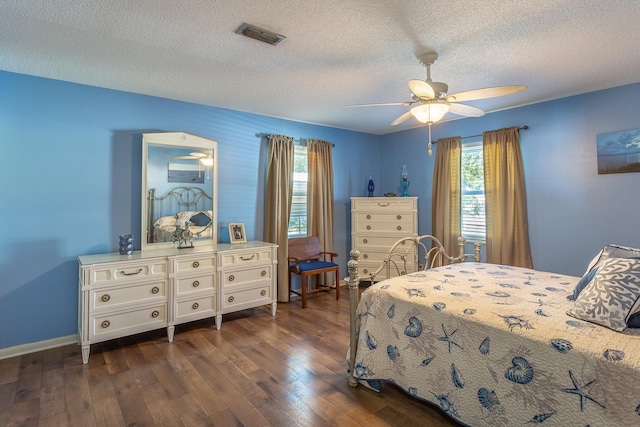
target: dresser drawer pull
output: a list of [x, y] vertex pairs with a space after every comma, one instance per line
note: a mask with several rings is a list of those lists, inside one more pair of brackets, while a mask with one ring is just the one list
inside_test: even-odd
[[193, 268], [198, 268], [200, 264], [199, 263], [198, 261], [194, 261], [192, 264]]
[[261, 296], [265, 296], [266, 294], [266, 290], [262, 290], [260, 294]]
[[371, 215], [368, 214], [366, 217], [367, 219], [371, 219]]
[[235, 280], [235, 279], [234, 275], [230, 275], [228, 279], [230, 283], [231, 282]]
[[363, 243], [366, 244], [368, 243], [368, 239], [363, 239]]
[[249, 261], [253, 259], [254, 259], [255, 255], [254, 253], [253, 255], [250, 256], [252, 257], [245, 258], [244, 256], [240, 256], [240, 259], [243, 261]]
[[151, 289], [151, 293], [153, 294], [157, 294], [159, 292], [159, 288], [158, 287], [154, 287]]
[[363, 258], [367, 259], [368, 258], [368, 254], [364, 254], [363, 257]]
[[151, 315], [153, 318], [157, 318], [159, 315], [160, 314], [159, 311], [155, 310], [151, 313]]
[[192, 286], [193, 287], [195, 288], [199, 286], [199, 282], [200, 281], [197, 280], [193, 281]]
[[397, 219], [400, 220], [402, 219], [402, 216], [401, 215], [397, 215]]
[[397, 230], [399, 231], [403, 228], [401, 226], [397, 226]]
[[363, 271], [364, 274], [368, 273], [368, 269], [365, 268]]
[[231, 303], [234, 301], [234, 297], [233, 296], [229, 296], [228, 298], [228, 302]]
[[106, 320], [102, 322], [101, 325], [102, 328], [108, 328], [110, 325], [110, 321]]
[[104, 294], [101, 298], [102, 301], [104, 302], [108, 302], [110, 299], [110, 295], [108, 294]]
[[388, 201], [387, 203], [383, 203], [379, 202], [378, 203], [377, 202], [378, 206], [384, 207], [389, 206], [389, 205]]
[[141, 268], [137, 271], [128, 273], [123, 270], [119, 273], [126, 276], [128, 276], [137, 275], [143, 271], [143, 268]]
[[266, 276], [267, 272], [264, 270], [261, 271], [261, 276], [264, 276], [262, 277]]
[[199, 304], [198, 303], [194, 303], [192, 306], [193, 311], [194, 310], [197, 310], [199, 308]]
[[367, 225], [366, 229], [369, 230], [371, 230], [371, 226], [369, 225]]

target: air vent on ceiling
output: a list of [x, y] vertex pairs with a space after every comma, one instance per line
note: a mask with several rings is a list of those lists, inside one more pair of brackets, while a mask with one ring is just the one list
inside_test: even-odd
[[278, 44], [283, 41], [286, 37], [261, 28], [255, 26], [247, 23], [243, 23], [235, 32], [238, 34], [260, 41], [270, 44], [274, 46]]

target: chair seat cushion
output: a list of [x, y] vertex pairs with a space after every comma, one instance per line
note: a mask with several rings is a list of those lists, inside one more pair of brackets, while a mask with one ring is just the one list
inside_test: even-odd
[[337, 267], [338, 264], [330, 262], [321, 261], [315, 260], [308, 260], [306, 261], [301, 261], [298, 265], [301, 272], [311, 271], [312, 270], [328, 268], [333, 267]]

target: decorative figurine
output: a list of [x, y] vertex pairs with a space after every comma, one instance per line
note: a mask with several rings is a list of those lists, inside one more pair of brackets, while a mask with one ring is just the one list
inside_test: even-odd
[[402, 172], [402, 179], [400, 183], [403, 188], [403, 192], [400, 197], [407, 197], [409, 196], [408, 192], [408, 188], [410, 184], [410, 182], [408, 179], [408, 175], [406, 169], [406, 165], [403, 165]]
[[176, 229], [173, 235], [173, 242], [179, 242], [177, 249], [194, 248], [193, 243], [190, 241], [193, 237], [193, 233], [190, 231], [189, 226], [190, 222], [186, 220], [185, 224], [185, 228], [181, 229], [179, 225], [176, 226]]
[[372, 173], [370, 173], [368, 184], [368, 197], [372, 197], [374, 196], [374, 192], [375, 186], [372, 177]]

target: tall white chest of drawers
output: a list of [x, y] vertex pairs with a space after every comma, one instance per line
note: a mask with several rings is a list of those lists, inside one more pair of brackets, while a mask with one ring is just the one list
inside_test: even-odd
[[[386, 253], [396, 241], [403, 237], [417, 236], [418, 230], [418, 220], [417, 197], [351, 197], [352, 229], [352, 249], [357, 249], [361, 253], [358, 265], [358, 275], [363, 278], [376, 270], [383, 261]], [[417, 270], [417, 265], [408, 264], [407, 271], [398, 271], [391, 270], [391, 277], [401, 274], [406, 274]], [[380, 280], [387, 278], [387, 273], [384, 268], [376, 277]]]
[[204, 318], [215, 317], [216, 328], [220, 330], [223, 314], [264, 305], [271, 304], [271, 312], [275, 317], [277, 305], [276, 286], [277, 245], [258, 241], [251, 241], [239, 245], [222, 244], [184, 249], [149, 250], [135, 252], [131, 255], [121, 255], [116, 253], [79, 256], [79, 295], [78, 330], [84, 364], [88, 362], [91, 344], [133, 334], [166, 327], [169, 342], [173, 341], [175, 325]]

